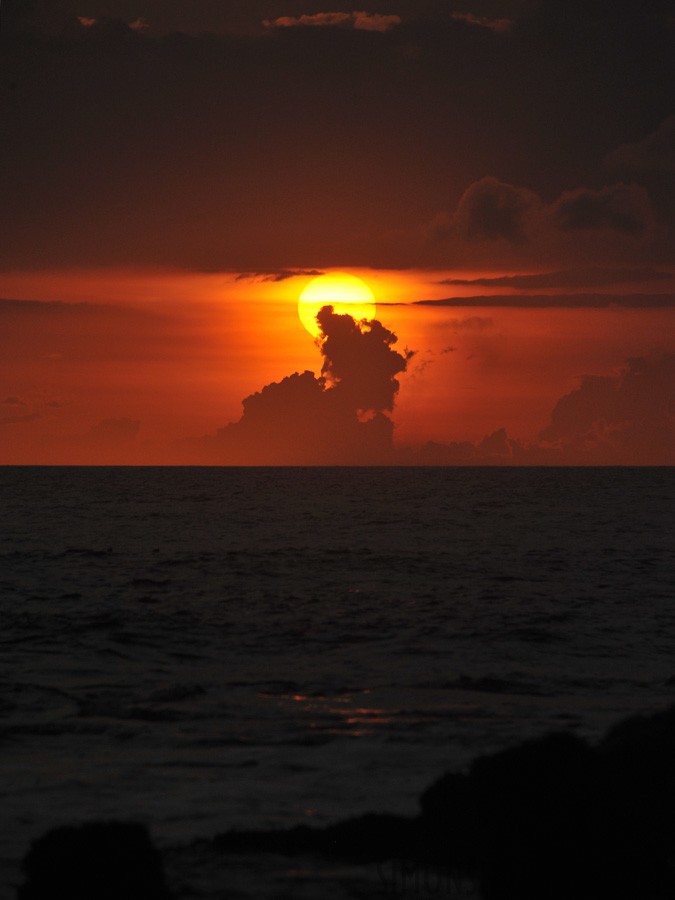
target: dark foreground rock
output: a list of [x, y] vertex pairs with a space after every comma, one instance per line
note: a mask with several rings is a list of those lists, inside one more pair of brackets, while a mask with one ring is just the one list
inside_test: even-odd
[[[403, 863], [402, 871], [446, 872], [478, 885], [484, 900], [601, 900], [628, 897], [643, 900], [673, 900], [675, 892], [675, 707], [649, 717], [634, 717], [619, 724], [595, 747], [568, 733], [553, 734], [474, 761], [468, 772], [444, 774], [420, 796], [421, 814], [411, 818], [371, 813], [320, 829], [304, 826], [278, 831], [227, 832], [204, 844], [209, 854], [272, 854], [290, 857], [311, 856], [345, 864], [381, 864], [391, 860]], [[18, 900], [38, 900], [63, 894], [73, 900], [161, 900], [167, 897], [160, 857], [142, 826], [114, 823], [56, 829], [34, 843], [23, 864], [27, 883], [19, 889]]]
[[74, 827], [55, 828], [33, 843], [23, 863], [26, 882], [18, 889], [18, 900], [54, 900], [57, 896], [75, 900], [166, 900], [169, 896], [165, 883], [160, 854], [152, 843], [146, 828], [137, 824], [111, 822], [107, 823], [90, 823]]
[[274, 852], [288, 855], [319, 854], [329, 858], [367, 863], [393, 859], [434, 866], [475, 879], [485, 900], [571, 900], [605, 900], [623, 896], [651, 900], [675, 897], [675, 712], [674, 708], [650, 717], [636, 717], [619, 724], [596, 748], [568, 733], [553, 734], [474, 761], [467, 774], [450, 773], [441, 777], [420, 796], [421, 814], [414, 818], [379, 815], [362, 816], [322, 829], [299, 828], [273, 832], [227, 832], [213, 841], [219, 852]]

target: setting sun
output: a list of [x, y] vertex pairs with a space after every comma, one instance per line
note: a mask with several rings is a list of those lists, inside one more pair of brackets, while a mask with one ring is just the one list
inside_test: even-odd
[[330, 305], [338, 315], [348, 313], [357, 321], [375, 318], [376, 308], [374, 295], [366, 283], [356, 276], [344, 273], [329, 273], [314, 278], [303, 291], [298, 301], [298, 315], [306, 330], [316, 338], [320, 333], [315, 316], [322, 307]]

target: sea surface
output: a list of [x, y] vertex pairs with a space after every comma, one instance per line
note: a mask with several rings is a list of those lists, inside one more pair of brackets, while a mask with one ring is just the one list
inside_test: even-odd
[[185, 844], [229, 829], [276, 828], [302, 823], [322, 825], [369, 811], [416, 814], [419, 793], [446, 770], [462, 770], [477, 756], [553, 730], [569, 729], [593, 741], [629, 713], [658, 711], [673, 702], [675, 690], [675, 470], [664, 468], [76, 468], [0, 467], [0, 897], [13, 897], [21, 860], [32, 840], [56, 825], [116, 819], [144, 822], [164, 854], [172, 888], [184, 897], [329, 898], [377, 895], [375, 873], [302, 869], [274, 860], [216, 860]]

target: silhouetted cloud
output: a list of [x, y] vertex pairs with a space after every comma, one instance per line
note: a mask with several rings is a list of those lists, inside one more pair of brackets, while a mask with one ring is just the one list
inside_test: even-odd
[[[0, 148], [1, 225], [0, 265], [16, 268], [85, 265], [171, 265], [203, 271], [269, 271], [292, 267], [427, 266], [469, 264], [551, 266], [586, 261], [585, 240], [623, 239], [637, 265], [672, 259], [672, 234], [657, 247], [629, 239], [648, 236], [641, 213], [622, 216], [606, 202], [579, 231], [579, 211], [561, 205], [562, 229], [529, 209], [574, 187], [601, 189], [598, 166], [610, 147], [619, 147], [664, 222], [672, 222], [675, 205], [654, 177], [665, 165], [672, 101], [667, 88], [675, 78], [671, 35], [653, 4], [630, 3], [630, 17], [616, 4], [580, 4], [507, 2], [459, 9], [445, 0], [378, 0], [378, 7], [360, 13], [300, 0], [148, 0], [136, 9], [130, 0], [99, 0], [86, 6], [76, 0], [2, 0], [0, 117], [8, 133]], [[625, 261], [624, 248], [612, 244], [598, 261]], [[644, 122], [667, 122], [639, 147]], [[442, 213], [432, 230], [438, 240], [431, 249], [425, 241], [434, 212]], [[507, 41], [494, 31], [514, 21]]]
[[396, 375], [405, 371], [412, 352], [401, 354], [392, 348], [398, 338], [376, 320], [358, 325], [351, 316], [337, 314], [327, 305], [316, 316], [322, 332], [319, 343], [324, 360], [321, 378], [309, 371], [293, 374], [244, 399], [242, 419], [219, 430], [216, 436], [179, 442], [175, 447], [181, 459], [230, 464], [365, 464], [389, 461], [393, 452], [393, 422], [385, 413], [392, 410], [399, 385]]
[[550, 424], [540, 432], [538, 443], [528, 443], [509, 437], [505, 429], [500, 428], [476, 442], [467, 441], [442, 443], [431, 440], [417, 450], [400, 450], [400, 462], [424, 465], [675, 465], [675, 353], [649, 359], [642, 357], [628, 360], [625, 368], [617, 375], [587, 375], [582, 378], [580, 387], [558, 400], [552, 412]]
[[669, 116], [660, 125], [658, 129], [640, 141], [622, 145], [610, 153], [604, 161], [607, 166], [635, 172], [656, 172], [671, 173], [675, 172], [675, 116]]
[[306, 14], [297, 17], [285, 16], [272, 20], [264, 20], [263, 23], [266, 28], [272, 28], [346, 26], [361, 30], [386, 32], [402, 21], [398, 15], [371, 14], [364, 11], [348, 13], [334, 12]]
[[494, 32], [503, 34], [509, 32], [513, 26], [514, 21], [506, 18], [490, 19], [484, 16], [477, 16], [471, 13], [464, 13], [454, 12], [451, 14], [453, 19], [463, 21], [468, 24], [490, 29]]
[[269, 282], [278, 283], [296, 277], [317, 277], [324, 273], [319, 270], [301, 270], [289, 270], [250, 272], [241, 273], [236, 277], [235, 281], [248, 281], [262, 283]]
[[640, 236], [651, 230], [656, 222], [650, 199], [645, 189], [637, 185], [618, 184], [595, 190], [582, 188], [564, 193], [553, 206], [551, 212], [560, 230], [569, 232], [576, 231], [601, 230], [612, 231], [631, 236]]
[[501, 182], [492, 176], [488, 176], [473, 184], [465, 191], [450, 222], [448, 230], [469, 241], [495, 241], [501, 239], [514, 243], [521, 243], [525, 241], [529, 221], [542, 204], [539, 197], [532, 191]]
[[524, 446], [520, 441], [509, 438], [505, 429], [501, 427], [477, 442], [464, 441], [444, 443], [429, 441], [417, 450], [410, 452], [403, 451], [402, 458], [406, 462], [418, 465], [500, 465], [557, 463], [561, 454], [557, 451]]
[[358, 411], [392, 411], [399, 384], [395, 376], [406, 369], [407, 362], [413, 354], [407, 351], [404, 356], [392, 349], [397, 340], [396, 335], [387, 329], [377, 320], [373, 320], [360, 327], [350, 315], [338, 315], [329, 307], [323, 307], [316, 317], [322, 333], [321, 351], [325, 358], [322, 371], [343, 404]]
[[666, 354], [652, 359], [641, 357], [628, 360], [626, 368], [616, 376], [584, 376], [579, 388], [559, 400], [553, 411], [550, 424], [540, 434], [541, 440], [558, 445], [563, 449], [580, 450], [613, 462], [669, 465], [675, 463], [675, 354]]
[[594, 266], [576, 267], [558, 271], [471, 279], [450, 278], [442, 280], [439, 284], [462, 286], [472, 285], [499, 288], [540, 289], [599, 287], [648, 281], [671, 280], [675, 278], [675, 273], [647, 267], [634, 268], [613, 268]]
[[656, 294], [625, 294], [576, 293], [574, 294], [502, 294], [471, 296], [458, 296], [449, 298], [415, 301], [412, 305], [447, 307], [509, 307], [550, 308], [606, 308], [612, 306], [627, 308], [658, 308], [675, 307], [675, 294], [670, 293]]
[[633, 184], [614, 184], [595, 190], [581, 188], [565, 192], [553, 203], [546, 205], [536, 192], [488, 176], [472, 184], [463, 194], [454, 213], [439, 213], [428, 227], [431, 243], [442, 241], [454, 242], [456, 247], [466, 244], [504, 242], [516, 248], [535, 248], [548, 247], [548, 253], [575, 234], [609, 236], [639, 245], [656, 233], [657, 217], [645, 187]]

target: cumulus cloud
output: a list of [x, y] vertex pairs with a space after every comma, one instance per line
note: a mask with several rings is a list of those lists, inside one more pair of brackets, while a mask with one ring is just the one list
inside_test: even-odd
[[476, 442], [467, 441], [444, 443], [429, 441], [417, 451], [408, 455], [407, 461], [414, 464], [425, 465], [498, 465], [560, 463], [558, 451], [525, 446], [520, 441], [509, 438], [505, 428], [500, 428]]
[[358, 325], [351, 316], [337, 314], [327, 305], [317, 315], [322, 334], [319, 342], [324, 361], [320, 378], [310, 371], [290, 375], [245, 398], [241, 419], [219, 430], [216, 436], [180, 442], [176, 450], [181, 459], [234, 464], [367, 464], [387, 461], [393, 454], [393, 422], [386, 413], [392, 411], [399, 384], [395, 376], [406, 370], [412, 352], [399, 353], [392, 348], [398, 338], [376, 320]]
[[267, 28], [312, 27], [325, 27], [329, 26], [350, 27], [359, 30], [386, 32], [402, 21], [398, 15], [389, 15], [373, 14], [363, 11], [355, 11], [350, 13], [336, 12], [319, 13], [294, 17], [286, 16], [271, 20], [264, 20], [263, 25]]
[[[587, 286], [617, 283], [625, 279], [608, 274], [608, 268], [617, 270], [620, 262], [646, 271], [645, 261], [651, 263], [663, 258], [673, 239], [665, 222], [669, 215], [666, 189], [661, 191], [659, 216], [646, 189], [642, 185], [618, 183], [595, 189], [583, 187], [565, 192], [548, 204], [534, 190], [486, 176], [464, 190], [454, 211], [442, 211], [427, 225], [420, 243], [425, 249], [428, 265], [489, 265], [493, 267], [535, 268], [538, 264], [586, 266]], [[489, 286], [530, 288], [538, 285], [533, 276], [528, 284], [520, 275], [516, 282], [489, 282]], [[581, 278], [555, 273], [551, 280], [570, 287], [583, 286]], [[604, 268], [601, 274], [592, 272], [593, 265]], [[410, 244], [420, 239], [413, 232]], [[452, 283], [482, 283], [460, 281]]]
[[321, 349], [324, 359], [322, 374], [330, 383], [344, 405], [359, 411], [392, 411], [399, 384], [395, 376], [406, 369], [407, 360], [413, 355], [406, 351], [404, 356], [392, 349], [397, 340], [397, 336], [376, 320], [369, 321], [362, 329], [350, 315], [336, 315], [331, 307], [323, 307], [316, 317], [323, 335]]
[[615, 232], [629, 236], [641, 236], [652, 230], [655, 224], [655, 218], [650, 199], [645, 189], [637, 185], [616, 184], [596, 190], [581, 188], [563, 193], [551, 210], [552, 217], [560, 229], [565, 232], [586, 231], [594, 230]]
[[429, 465], [675, 465], [675, 354], [665, 354], [659, 357], [630, 359], [617, 375], [583, 375], [579, 388], [560, 398], [552, 411], [550, 424], [539, 434], [539, 442], [527, 443], [509, 437], [503, 427], [475, 442], [467, 441], [444, 443], [430, 441], [417, 450], [402, 451], [401, 462]]
[[675, 172], [675, 116], [668, 116], [657, 129], [642, 140], [635, 143], [624, 144], [613, 151], [605, 158], [604, 162], [607, 166], [635, 172], [656, 172], [671, 173]]
[[462, 238], [469, 241], [495, 241], [502, 239], [512, 243], [521, 243], [526, 240], [529, 223], [542, 204], [537, 194], [532, 191], [504, 183], [490, 175], [471, 185], [463, 194], [452, 221], [452, 230]]
[[565, 450], [581, 450], [590, 455], [625, 464], [653, 464], [670, 465], [675, 463], [675, 354], [666, 354], [657, 358], [640, 357], [628, 360], [626, 367], [616, 376], [587, 375], [582, 378], [580, 387], [560, 399], [554, 408], [550, 423], [540, 434], [541, 440], [558, 446]]
[[453, 12], [451, 16], [453, 19], [466, 22], [468, 24], [490, 29], [494, 32], [503, 34], [509, 32], [514, 24], [513, 20], [504, 18], [496, 19], [490, 19], [484, 16], [477, 16], [471, 13], [465, 13]]

